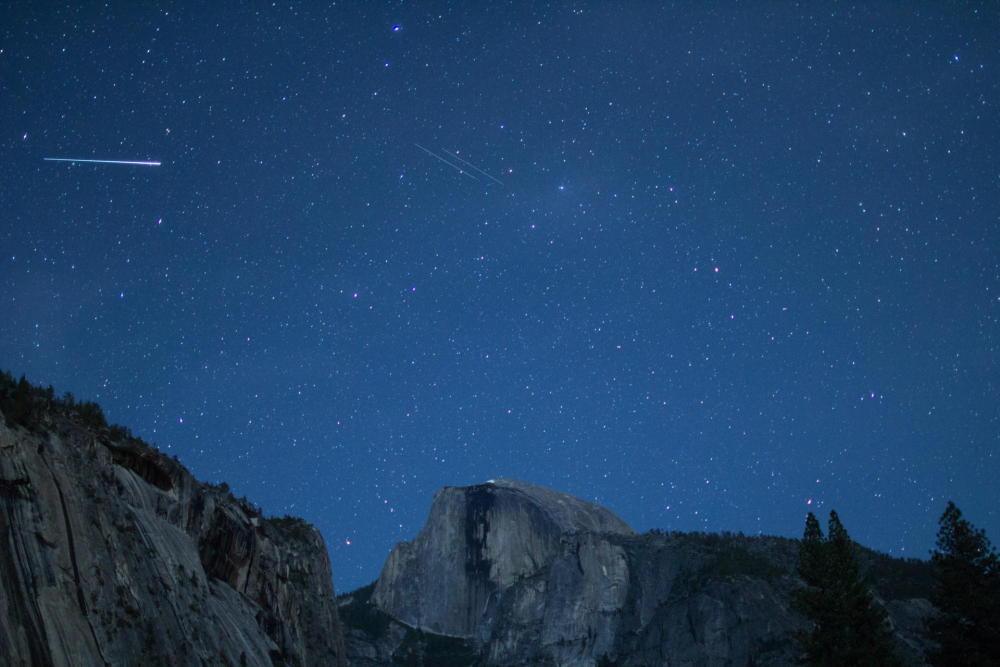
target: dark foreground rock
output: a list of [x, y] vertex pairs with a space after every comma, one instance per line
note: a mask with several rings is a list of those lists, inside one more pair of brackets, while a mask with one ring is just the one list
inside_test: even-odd
[[[799, 585], [794, 573], [798, 542], [784, 538], [651, 532], [639, 536], [609, 510], [570, 496], [514, 480], [496, 480], [479, 486], [443, 489], [436, 494], [428, 522], [413, 542], [398, 544], [388, 558], [380, 578], [373, 585], [340, 598], [351, 661], [365, 665], [448, 665], [643, 666], [793, 665], [795, 656], [794, 633], [808, 624], [789, 609], [789, 592]], [[926, 645], [921, 622], [933, 609], [918, 596], [926, 591], [926, 564], [900, 561], [864, 550], [862, 558], [885, 585], [874, 589], [886, 602], [897, 633], [898, 650], [908, 664], [921, 664]]]
[[236, 499], [223, 488], [198, 483], [182, 465], [151, 448], [111, 442], [106, 433], [85, 427], [65, 415], [49, 415], [31, 430], [0, 424], [0, 664], [16, 666], [174, 665], [345, 666], [347, 662], [326, 548], [318, 531], [299, 519], [267, 520], [248, 502]]

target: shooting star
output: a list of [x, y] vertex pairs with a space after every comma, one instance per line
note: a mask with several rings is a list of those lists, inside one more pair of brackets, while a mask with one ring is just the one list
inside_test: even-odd
[[423, 147], [418, 144], [414, 144], [419, 148], [443, 162], [456, 169], [461, 173], [473, 179], [479, 181], [474, 176], [452, 163]]
[[445, 151], [449, 157], [453, 157], [457, 160], [462, 162], [483, 175], [501, 185], [505, 185], [502, 182], [476, 167], [475, 166], [459, 157], [455, 154]]
[[44, 158], [45, 161], [57, 161], [80, 162], [96, 163], [119, 164], [151, 166], [159, 166], [162, 164], [157, 161], [133, 161], [111, 160], [79, 159], [57, 158]]
[[4, 340], [6, 341], [0, 341], [0, 343], [8, 345], [16, 345], [26, 347], [30, 347], [34, 348], [39, 346], [34, 343], [30, 344], [14, 342]]

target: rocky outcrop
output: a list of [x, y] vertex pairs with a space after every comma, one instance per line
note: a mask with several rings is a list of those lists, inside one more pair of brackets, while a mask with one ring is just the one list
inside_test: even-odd
[[341, 667], [347, 663], [326, 548], [318, 531], [299, 519], [268, 520], [252, 505], [229, 494], [226, 489], [197, 482], [181, 464], [151, 448], [117, 442], [59, 413], [49, 413], [33, 430], [0, 424], [0, 664], [16, 666], [63, 665], [327, 665]]
[[429, 632], [485, 642], [491, 634], [492, 618], [510, 587], [537, 576], [561, 550], [564, 536], [583, 531], [629, 536], [635, 532], [613, 513], [593, 503], [524, 482], [502, 479], [471, 487], [445, 487], [436, 493], [428, 522], [412, 543], [398, 543], [389, 555], [371, 598], [380, 609], [406, 624]]
[[344, 627], [347, 650], [353, 667], [373, 667], [385, 665], [405, 665], [413, 667], [424, 665], [439, 667], [462, 667], [478, 663], [478, 651], [475, 645], [460, 638], [430, 634], [406, 625], [377, 609], [370, 600], [374, 587], [374, 583], [338, 597]]
[[[794, 633], [808, 625], [789, 609], [789, 592], [800, 584], [794, 574], [798, 541], [781, 538], [651, 532], [640, 536], [610, 511], [570, 496], [514, 480], [495, 480], [479, 486], [441, 489], [436, 495], [427, 524], [412, 543], [399, 543], [390, 554], [371, 595], [349, 596], [343, 602], [356, 605], [347, 619], [350, 657], [362, 664], [538, 665], [592, 667], [596, 665], [638, 666], [794, 665]], [[900, 654], [911, 664], [922, 664], [922, 619], [932, 610], [925, 600], [891, 600], [887, 606], [896, 631]], [[434, 652], [446, 640], [463, 642], [477, 658], [465, 661], [452, 659], [461, 652], [452, 643], [446, 656]], [[403, 659], [406, 635], [424, 642]], [[896, 587], [904, 586], [906, 575], [892, 570]], [[880, 555], [879, 567], [887, 573], [895, 566]]]

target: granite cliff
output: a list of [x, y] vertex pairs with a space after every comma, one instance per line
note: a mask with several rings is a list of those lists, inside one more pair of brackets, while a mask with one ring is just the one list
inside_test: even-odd
[[115, 430], [84, 425], [77, 412], [49, 409], [26, 425], [0, 425], [0, 664], [18, 666], [164, 665], [345, 666], [347, 662], [326, 548], [318, 530], [298, 519], [267, 519], [247, 501], [234, 498], [225, 488], [199, 482], [178, 462], [132, 438], [112, 439]]
[[[611, 511], [577, 498], [523, 482], [499, 479], [477, 487], [446, 487], [436, 492], [429, 522], [412, 543], [400, 543], [390, 553], [374, 591], [373, 600], [378, 607], [404, 623], [439, 634], [488, 641], [493, 619], [510, 588], [536, 576], [562, 549], [562, 538], [573, 533], [620, 535], [634, 535], [634, 531]], [[605, 558], [601, 561], [615, 562], [615, 577], [620, 567], [613, 554], [593, 553], [585, 546], [582, 558]], [[594, 598], [579, 601], [597, 609], [610, 602]], [[593, 588], [586, 592], [606, 596], [606, 590]]]
[[[650, 532], [640, 536], [609, 510], [567, 495], [514, 480], [494, 480], [477, 486], [437, 491], [427, 524], [413, 542], [399, 543], [389, 555], [380, 577], [373, 585], [340, 597], [349, 657], [357, 665], [431, 665], [447, 667], [466, 665], [655, 666], [792, 665], [795, 657], [794, 632], [807, 624], [789, 609], [789, 592], [800, 584], [794, 573], [798, 541], [783, 538]], [[895, 626], [898, 652], [908, 664], [920, 665], [926, 644], [921, 622], [933, 609], [920, 595], [926, 591], [926, 563], [896, 560], [863, 549], [862, 556]]]

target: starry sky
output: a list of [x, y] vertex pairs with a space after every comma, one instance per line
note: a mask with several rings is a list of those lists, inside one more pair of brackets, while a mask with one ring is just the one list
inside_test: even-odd
[[[926, 557], [949, 498], [996, 541], [1000, 536], [1000, 213], [1000, 9], [989, 3], [451, 4], [319, 3], [111, 3], [107, 6], [7, 3], [0, 7], [0, 368], [101, 404], [109, 418], [180, 459], [199, 479], [227, 483], [271, 515], [300, 515], [323, 531], [338, 592], [375, 580], [389, 550], [423, 527], [436, 489], [508, 476], [570, 493], [610, 508], [635, 528], [802, 535], [806, 512], [836, 509], [854, 540], [897, 556]], [[159, 166], [57, 162], [45, 158], [156, 161]]]

